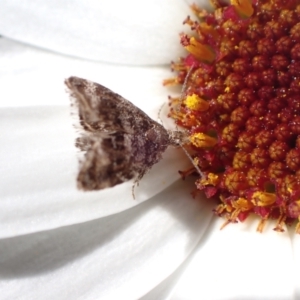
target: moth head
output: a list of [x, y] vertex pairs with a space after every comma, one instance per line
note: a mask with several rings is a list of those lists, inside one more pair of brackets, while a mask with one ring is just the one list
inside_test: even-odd
[[171, 145], [175, 146], [179, 146], [184, 144], [189, 141], [186, 133], [182, 131], [170, 131], [172, 130], [168, 131]]
[[183, 131], [168, 131], [170, 140], [170, 144], [174, 146], [180, 146], [193, 165], [200, 176], [203, 178], [205, 177], [203, 173], [201, 171], [199, 167], [192, 157], [185, 148], [184, 145], [188, 143], [189, 143], [189, 141], [187, 133]]

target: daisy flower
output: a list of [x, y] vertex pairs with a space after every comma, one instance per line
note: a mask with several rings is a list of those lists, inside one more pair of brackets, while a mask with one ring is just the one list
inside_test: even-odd
[[[168, 65], [170, 60], [186, 55], [178, 40], [178, 34], [184, 30], [181, 22], [190, 12], [189, 3], [182, 1], [154, 1], [150, 3], [115, 1], [32, 1], [4, 0], [0, 12], [0, 83], [2, 95], [0, 102], [1, 171], [0, 176], [0, 281], [1, 299], [296, 299], [300, 297], [300, 287], [296, 272], [300, 264], [299, 239], [289, 227], [283, 234], [272, 231], [275, 223], [267, 222], [263, 234], [255, 233], [257, 219], [252, 215], [243, 223], [219, 230], [224, 220], [214, 217], [212, 211], [216, 203], [200, 194], [194, 199], [190, 194], [195, 186], [193, 177], [182, 181], [177, 171], [189, 168], [191, 164], [180, 149], [168, 149], [161, 160], [143, 179], [135, 192], [136, 200], [131, 197], [131, 181], [107, 190], [85, 193], [77, 190], [75, 180], [78, 169], [77, 152], [74, 143], [76, 136], [68, 96], [63, 85], [63, 80], [73, 74], [102, 84], [122, 95], [155, 119], [168, 94], [177, 91], [163, 88], [160, 82], [171, 76]], [[198, 5], [208, 9], [209, 3], [199, 1]]]

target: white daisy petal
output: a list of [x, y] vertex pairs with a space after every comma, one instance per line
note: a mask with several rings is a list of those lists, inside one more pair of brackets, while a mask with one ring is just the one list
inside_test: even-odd
[[188, 182], [179, 181], [175, 184], [153, 199], [119, 214], [85, 223], [19, 237], [0, 240], [0, 275], [2, 279], [0, 283], [1, 299], [136, 299], [145, 294], [175, 270], [184, 259], [188, 256], [204, 233], [210, 220], [212, 207], [209, 202], [196, 200], [187, 195], [189, 190], [193, 189], [194, 185], [193, 180]]
[[[131, 182], [106, 191], [91, 193], [84, 193], [76, 190], [76, 177], [78, 165], [74, 144], [76, 132], [72, 125], [75, 121], [70, 116], [69, 97], [64, 88], [64, 78], [73, 75], [89, 78], [108, 86], [129, 99], [156, 120], [158, 116], [158, 109], [167, 98], [168, 90], [162, 87], [161, 83], [168, 73], [166, 68], [133, 68], [93, 63], [64, 57], [18, 44], [4, 39], [0, 39], [0, 69], [0, 81], [2, 96], [0, 102], [0, 106], [7, 107], [0, 110], [1, 142], [2, 146], [0, 150], [2, 160], [0, 190], [1, 188], [0, 211], [1, 220], [0, 237], [29, 233], [85, 221], [121, 211], [137, 204], [158, 193], [179, 178], [178, 170], [187, 168], [190, 164], [179, 149], [170, 149], [165, 158], [141, 183], [140, 187], [136, 189], [136, 200], [133, 200], [131, 192]], [[12, 109], [6, 106], [19, 106]], [[20, 104], [28, 107], [19, 108]], [[58, 103], [61, 106], [51, 106]]]
[[294, 230], [294, 228], [291, 228], [289, 231], [291, 238], [292, 242], [293, 260], [293, 272], [292, 270], [291, 274], [288, 274], [290, 279], [294, 282], [295, 289], [294, 292], [294, 299], [300, 299], [300, 283], [298, 278], [299, 274], [300, 264], [300, 239], [299, 235], [295, 235]]
[[14, 0], [5, 0], [1, 2], [0, 19], [0, 33], [7, 37], [46, 49], [78, 57], [101, 61], [125, 64], [144, 65], [167, 64], [174, 57], [178, 57], [183, 50], [179, 42], [178, 34], [183, 31], [182, 21], [192, 12], [185, 1], [162, 1], [158, 0], [145, 2], [135, 0], [123, 1], [89, 0], [85, 1], [75, 0], [62, 1]]
[[0, 77], [1, 91], [0, 106], [22, 106], [45, 105], [69, 105], [69, 98], [65, 90], [64, 79], [70, 76], [76, 76], [86, 78], [97, 82], [111, 89], [120, 94], [148, 113], [152, 117], [157, 120], [159, 107], [165, 102], [170, 91], [161, 85], [164, 78], [170, 77], [169, 67], [153, 67], [149, 68], [137, 67], [130, 67], [98, 63], [66, 57], [30, 47], [2, 38], [0, 38]]
[[[199, 7], [203, 9], [205, 9], [209, 11], [212, 11], [213, 9], [212, 1], [208, 0], [199, 0], [195, 1], [191, 0], [185, 0], [186, 3], [190, 6], [194, 4], [195, 4]], [[223, 0], [224, 2], [227, 1], [227, 0]], [[229, 1], [231, 0], [228, 0]]]
[[[180, 149], [169, 149], [160, 163], [153, 167], [135, 190], [136, 201], [131, 196], [132, 181], [103, 191], [86, 193], [76, 190], [76, 175], [78, 170], [77, 153], [74, 143], [76, 132], [72, 126], [74, 121], [70, 115], [69, 101], [62, 80], [73, 75], [99, 82], [125, 97], [156, 119], [161, 105], [169, 92], [159, 84], [169, 76], [168, 68], [156, 67], [128, 67], [124, 64], [145, 65], [165, 64], [180, 55], [183, 50], [179, 43], [178, 33], [186, 29], [181, 23], [191, 12], [188, 6], [194, 2], [189, 0], [140, 2], [136, 0], [111, 2], [103, 0], [71, 1], [3, 0], [0, 12], [0, 34], [9, 38], [0, 38], [0, 142], [1, 171], [0, 176], [0, 283], [1, 299], [63, 299], [173, 299], [221, 299], [298, 299], [300, 295], [298, 272], [300, 265], [300, 244], [291, 229], [279, 234], [271, 230], [274, 224], [268, 223], [263, 234], [256, 233], [257, 220], [253, 217], [241, 224], [228, 226], [220, 232], [219, 228], [224, 221], [211, 213], [214, 203], [204, 199], [193, 199], [189, 194], [195, 187], [193, 178], [182, 182], [177, 171], [189, 167], [190, 163]], [[86, 61], [47, 52], [38, 48], [91, 60]], [[209, 1], [201, 0], [196, 3], [203, 8], [209, 8]], [[37, 46], [35, 49], [12, 40]], [[118, 63], [111, 66], [108, 62]]]
[[213, 222], [208, 230], [208, 234], [200, 242], [196, 250], [193, 254], [181, 278], [176, 286], [171, 299], [209, 299], [227, 299], [294, 299], [294, 282], [292, 278], [294, 264], [290, 236], [288, 232], [282, 233], [277, 233], [272, 230], [275, 224], [268, 224], [262, 234], [256, 232], [257, 221], [256, 217], [243, 223], [238, 225], [229, 225], [221, 231], [219, 229], [224, 220], [218, 219]]
[[75, 131], [72, 127], [68, 107], [46, 107], [9, 108], [0, 110], [0, 122], [1, 142], [0, 154], [2, 158], [0, 178], [1, 185], [0, 216], [1, 221], [0, 236], [8, 236], [28, 233], [86, 221], [121, 211], [137, 204], [151, 197], [167, 187], [179, 178], [178, 170], [187, 168], [190, 164], [180, 149], [171, 149], [165, 153], [164, 159], [151, 170], [143, 179], [135, 192], [136, 200], [133, 199], [131, 189], [133, 182], [128, 182], [110, 189], [97, 192], [81, 192], [76, 189], [76, 176], [78, 165], [74, 143], [75, 139]]
[[[184, 262], [168, 277], [164, 280], [159, 283], [155, 288], [150, 291], [139, 300], [142, 300], [163, 299], [170, 299], [174, 289], [178, 281], [182, 275], [190, 260], [194, 251], [197, 250], [197, 245], [195, 248]], [[203, 233], [202, 238], [206, 237]], [[213, 232], [208, 233], [213, 235]], [[213, 216], [212, 213], [211, 216]]]

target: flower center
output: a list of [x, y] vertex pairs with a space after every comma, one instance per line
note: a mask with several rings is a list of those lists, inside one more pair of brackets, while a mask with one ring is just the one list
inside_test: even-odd
[[189, 142], [196, 154], [194, 159], [207, 178], [196, 180], [196, 186], [210, 197], [217, 195], [221, 202], [214, 212], [227, 218], [226, 224], [231, 222], [242, 221], [252, 212], [263, 218], [258, 227], [261, 232], [267, 219], [277, 219], [276, 231], [283, 231], [283, 226], [297, 220], [296, 232], [300, 234], [300, 6], [299, 1], [293, 0], [232, 0], [230, 5], [220, 1], [215, 1], [216, 8], [212, 14], [193, 5], [192, 8], [197, 17], [195, 21], [188, 17], [184, 22], [192, 29], [193, 35], [181, 34], [181, 43], [188, 52], [187, 56], [172, 64], [172, 68], [177, 74], [175, 78], [166, 80], [165, 85], [184, 84], [185, 88], [183, 98], [171, 98], [170, 116], [175, 119], [177, 124], [187, 129], [190, 135]]

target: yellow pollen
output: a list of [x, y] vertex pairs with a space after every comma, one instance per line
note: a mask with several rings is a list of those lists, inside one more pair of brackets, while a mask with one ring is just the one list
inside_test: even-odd
[[171, 62], [171, 69], [174, 71], [186, 71], [187, 68], [186, 68], [185, 64], [181, 61], [177, 62]]
[[180, 82], [178, 78], [176, 76], [175, 78], [171, 78], [163, 80], [163, 85], [166, 86], [172, 86], [180, 84]]
[[208, 178], [204, 178], [200, 180], [200, 184], [203, 185], [211, 185], [216, 186], [219, 181], [219, 176], [213, 173], [209, 173], [207, 177]]
[[251, 17], [254, 11], [252, 4], [252, 0], [231, 0], [231, 3], [235, 8], [238, 14], [242, 17], [248, 18]]
[[251, 202], [256, 206], [262, 207], [272, 205], [276, 200], [276, 195], [272, 193], [262, 192], [258, 191], [253, 193]]
[[165, 81], [164, 85], [180, 85], [183, 89], [183, 97], [169, 98], [170, 111], [168, 115], [187, 132], [186, 146], [195, 153], [191, 159], [194, 166], [189, 171], [181, 172], [183, 178], [195, 172], [195, 168], [199, 167], [205, 176], [197, 176], [195, 180], [197, 191], [204, 191], [207, 196], [218, 198], [218, 206], [213, 212], [219, 216], [226, 218], [225, 226], [230, 223], [242, 222], [252, 215], [257, 215], [260, 219], [257, 229], [261, 233], [270, 219], [276, 222], [274, 230], [281, 232], [295, 221], [296, 231], [300, 235], [300, 102], [299, 97], [300, 81], [298, 77], [300, 61], [300, 1], [290, 0], [210, 0], [215, 11], [207, 11], [193, 4], [192, 9], [194, 16], [187, 16], [183, 23], [189, 28], [188, 32], [180, 33], [180, 43], [186, 53], [170, 65], [176, 76]]
[[202, 35], [203, 33], [206, 34], [207, 36], [211, 36], [214, 40], [218, 40], [219, 39], [219, 35], [217, 31], [214, 28], [214, 27], [203, 22], [198, 25], [198, 31], [200, 31]]
[[237, 200], [232, 202], [232, 206], [235, 208], [240, 210], [241, 211], [247, 211], [253, 208], [253, 207], [252, 203], [251, 203], [247, 200], [244, 198], [238, 198]]
[[284, 229], [284, 225], [286, 220], [286, 216], [282, 208], [280, 210], [280, 217], [278, 219], [275, 227], [274, 230], [278, 232], [282, 232], [286, 231]]
[[209, 136], [203, 133], [195, 133], [189, 137], [191, 143], [195, 146], [199, 148], [203, 148], [212, 147], [216, 145], [217, 143], [217, 139]]
[[208, 110], [209, 106], [209, 103], [201, 98], [195, 94], [192, 95], [188, 96], [187, 96], [184, 102], [187, 107], [192, 110], [204, 111]]
[[194, 14], [198, 16], [199, 18], [203, 18], [203, 17], [207, 16], [208, 13], [207, 12], [205, 9], [202, 9], [199, 7], [194, 3], [190, 6]]
[[204, 62], [211, 63], [215, 60], [215, 56], [216, 56], [212, 48], [207, 45], [202, 44], [193, 37], [191, 37], [188, 45], [184, 46], [188, 52], [189, 52], [199, 60]]
[[260, 220], [260, 221], [257, 227], [257, 232], [258, 232], [262, 233], [267, 221], [268, 217], [265, 218]]

